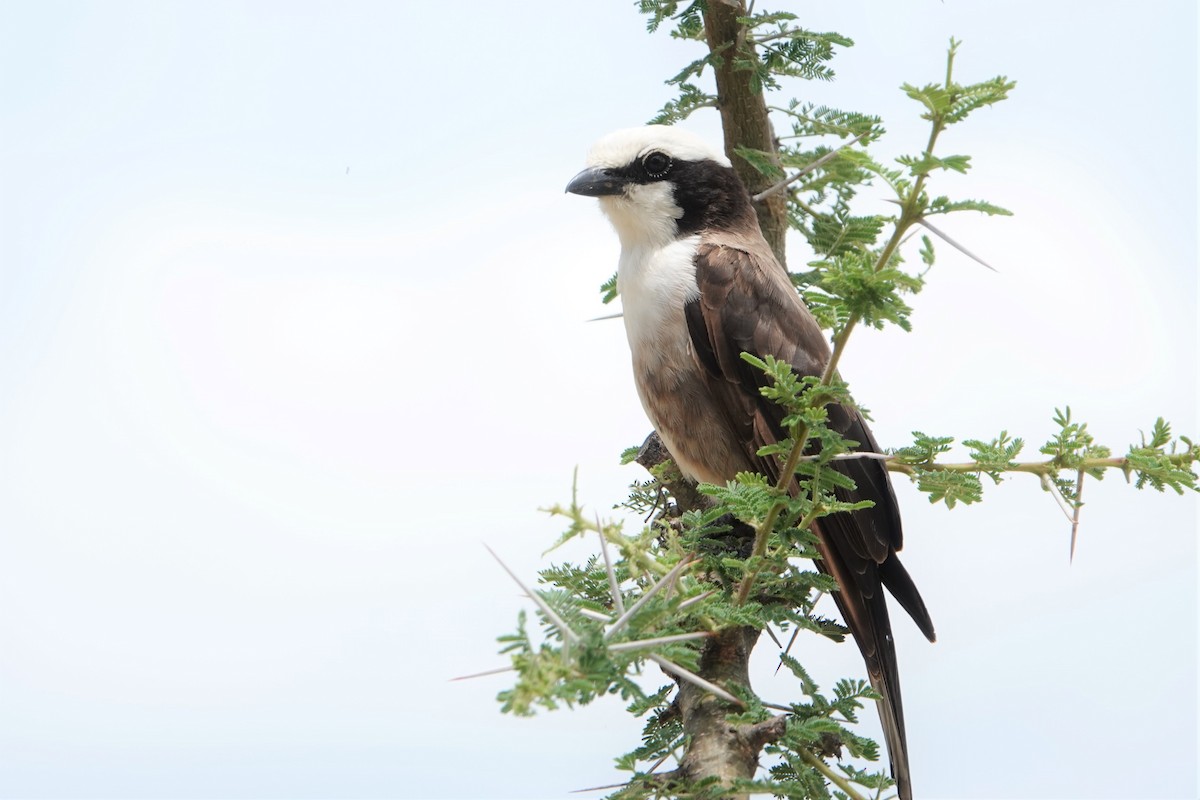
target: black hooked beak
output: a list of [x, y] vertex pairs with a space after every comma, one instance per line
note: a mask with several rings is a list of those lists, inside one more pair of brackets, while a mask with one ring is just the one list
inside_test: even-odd
[[566, 187], [566, 192], [584, 196], [596, 197], [620, 194], [630, 181], [625, 177], [612, 170], [604, 168], [591, 168], [584, 170], [575, 176]]

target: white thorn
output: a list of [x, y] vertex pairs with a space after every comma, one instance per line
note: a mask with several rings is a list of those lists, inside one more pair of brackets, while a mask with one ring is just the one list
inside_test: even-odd
[[695, 685], [728, 702], [744, 708], [744, 703], [729, 692], [684, 668], [656, 654], [651, 654], [646, 657], [655, 662], [667, 672]]
[[658, 637], [650, 639], [631, 641], [607, 645], [607, 649], [614, 652], [624, 652], [664, 644], [708, 638], [713, 634], [705, 632], [696, 632]]
[[642, 595], [636, 603], [622, 614], [604, 634], [605, 640], [609, 639], [627, 625], [629, 621], [657, 592], [671, 581], [687, 566], [692, 562], [689, 557], [685, 557], [671, 570]]
[[499, 557], [488, 545], [484, 544], [485, 547], [493, 557], [526, 594], [539, 608], [554, 625], [559, 628], [565, 639], [574, 643], [579, 641], [579, 636], [569, 628], [566, 623], [549, 605], [546, 601], [527, 587], [520, 579]]
[[614, 607], [619, 615], [625, 612], [623, 599], [611, 560], [606, 537], [603, 528], [597, 514], [597, 527], [601, 542], [601, 547], [614, 605]]
[[511, 666], [503, 667], [471, 674], [455, 677], [450, 679], [451, 682], [471, 679], [513, 671], [517, 668]]

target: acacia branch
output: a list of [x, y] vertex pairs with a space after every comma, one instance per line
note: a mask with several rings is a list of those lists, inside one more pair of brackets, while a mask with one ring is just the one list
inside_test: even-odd
[[[724, 149], [739, 177], [753, 196], [770, 187], [773, 181], [737, 153], [738, 148], [748, 148], [771, 154], [771, 160], [777, 164], [777, 150], [774, 133], [763, 92], [753, 85], [754, 71], [738, 67], [738, 61], [755, 59], [755, 45], [742, 21], [749, 15], [743, 0], [711, 0], [703, 13], [706, 42], [714, 69], [718, 107], [724, 134]], [[786, 236], [788, 225], [786, 197], [776, 192], [753, 203], [764, 236], [780, 264], [786, 269]]]
[[[861, 458], [869, 458], [883, 461], [887, 470], [913, 476], [922, 471], [941, 471], [946, 472], [1000, 474], [1007, 473], [1024, 473], [1051, 476], [1068, 469], [1089, 472], [1094, 470], [1119, 469], [1126, 474], [1137, 470], [1128, 457], [1084, 458], [1073, 460], [1069, 465], [1056, 458], [1043, 461], [1017, 462], [999, 466], [972, 461], [947, 463], [932, 461], [918, 463], [902, 460], [898, 456], [874, 453], [847, 453], [835, 456], [830, 460], [847, 460]], [[1173, 466], [1185, 467], [1197, 460], [1197, 454], [1184, 452], [1165, 456]]]

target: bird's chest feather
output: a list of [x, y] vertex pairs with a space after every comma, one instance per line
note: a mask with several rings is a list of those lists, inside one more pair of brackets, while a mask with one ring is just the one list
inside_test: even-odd
[[637, 390], [647, 415], [684, 473], [698, 480], [721, 484], [746, 467], [740, 446], [729, 431], [707, 385], [705, 375], [695, 359], [684, 313], [685, 304], [699, 296], [694, 259], [700, 237], [689, 237], [654, 250], [631, 249], [622, 253], [618, 274], [618, 284]]
[[618, 288], [622, 301], [623, 317], [636, 369], [678, 368], [691, 361], [690, 344], [684, 314], [685, 304], [698, 296], [694, 259], [699, 237], [688, 237], [657, 248], [634, 248], [623, 252], [618, 268]]

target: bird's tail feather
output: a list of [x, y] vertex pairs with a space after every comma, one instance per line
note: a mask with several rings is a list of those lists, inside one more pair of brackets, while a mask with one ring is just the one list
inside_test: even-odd
[[[840, 588], [832, 596], [864, 659], [871, 685], [880, 697], [877, 705], [889, 758], [899, 800], [911, 800], [912, 796], [898, 664], [885, 594], [879, 580], [880, 576], [854, 575], [830, 544], [829, 533], [836, 531], [839, 521], [833, 516], [814, 526], [818, 531], [818, 549], [822, 556], [816, 563], [817, 567], [835, 578]], [[866, 569], [873, 571], [879, 566], [872, 562]], [[863, 590], [863, 586], [875, 586], [875, 591]], [[889, 561], [897, 561], [894, 554]], [[907, 577], [902, 567], [900, 572]]]
[[899, 559], [894, 554], [879, 565], [879, 575], [883, 584], [911, 617], [921, 631], [930, 642], [936, 641], [936, 635], [930, 615], [911, 577]]

